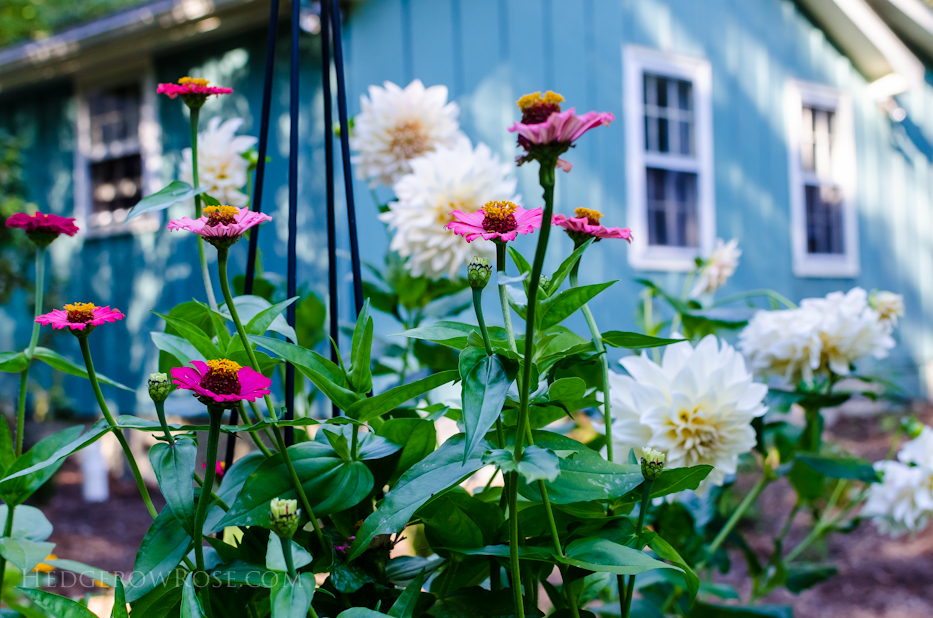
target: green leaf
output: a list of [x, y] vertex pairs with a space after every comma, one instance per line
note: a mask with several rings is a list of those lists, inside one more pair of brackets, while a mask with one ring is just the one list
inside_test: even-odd
[[152, 340], [158, 349], [171, 355], [182, 365], [186, 365], [195, 360], [203, 361], [207, 360], [197, 349], [197, 348], [185, 339], [179, 336], [154, 331], [149, 333]]
[[[508, 248], [510, 256], [519, 272], [519, 276], [526, 273], [530, 276], [532, 269], [528, 261], [516, 250], [509, 244]], [[522, 282], [526, 292], [528, 288], [528, 281], [527, 278]]]
[[[450, 321], [439, 321], [428, 325], [401, 332], [393, 336], [405, 337], [430, 341], [461, 350], [467, 347], [468, 337], [471, 333], [481, 336], [478, 326]], [[504, 329], [500, 327], [490, 327], [488, 330], [494, 351], [510, 352]]]
[[697, 602], [689, 613], [687, 618], [793, 618], [793, 609], [789, 606], [766, 605], [748, 606], [721, 606]]
[[[394, 443], [370, 431], [359, 431], [357, 438], [357, 452], [352, 458], [347, 447], [346, 458], [341, 452], [344, 446], [352, 442], [353, 427], [359, 425], [348, 423], [339, 423], [340, 419], [330, 419], [314, 438], [316, 442], [329, 445], [343, 459], [354, 459], [362, 461], [374, 459], [380, 459], [391, 455], [401, 449], [401, 445]], [[338, 447], [333, 446], [336, 442]]]
[[643, 552], [602, 538], [584, 538], [570, 543], [566, 549], [564, 562], [571, 565], [595, 572], [606, 572], [618, 575], [635, 575], [656, 569], [671, 569], [682, 571], [679, 567], [672, 566], [652, 558]]
[[62, 458], [56, 456], [63, 446], [72, 443], [82, 431], [82, 426], [74, 426], [48, 436], [37, 443], [27, 452], [14, 462], [7, 471], [7, 476], [0, 481], [0, 498], [8, 505], [20, 505], [47, 481], [63, 463]]
[[[267, 300], [259, 296], [251, 295], [242, 295], [233, 298], [238, 315], [242, 323], [249, 324], [259, 314], [265, 310], [271, 308], [272, 304]], [[297, 336], [294, 330], [280, 313], [274, 317], [266, 330], [278, 333], [283, 335], [293, 342], [297, 340]], [[224, 304], [218, 310], [221, 315], [232, 321], [229, 311]], [[233, 340], [238, 341], [238, 337]]]
[[360, 422], [368, 422], [385, 413], [394, 410], [406, 402], [423, 395], [443, 385], [458, 379], [460, 374], [455, 370], [449, 370], [434, 374], [416, 381], [392, 388], [376, 396], [359, 400], [348, 407], [344, 409], [348, 417], [352, 418]]
[[[182, 569], [178, 569], [159, 585], [141, 598], [131, 603], [131, 612], [134, 618], [155, 618], [178, 617], [180, 609], [185, 573]], [[253, 566], [254, 571], [260, 569]]]
[[136, 557], [132, 577], [126, 584], [126, 597], [129, 602], [136, 601], [157, 587], [171, 574], [188, 552], [191, 538], [175, 518], [171, 509], [165, 507], [153, 522], [143, 540]]
[[0, 554], [14, 565], [23, 573], [28, 573], [50, 555], [55, 547], [55, 543], [40, 541], [33, 541], [23, 537], [13, 538], [0, 538]]
[[631, 349], [640, 349], [664, 346], [684, 341], [683, 339], [670, 339], [655, 337], [633, 332], [613, 331], [609, 331], [601, 334], [602, 341], [606, 345], [620, 348]]
[[517, 472], [522, 475], [526, 483], [532, 483], [538, 480], [545, 480], [552, 483], [560, 475], [560, 459], [554, 452], [535, 445], [524, 448], [522, 460], [515, 462], [513, 451], [508, 449], [497, 449], [487, 452], [483, 457], [483, 463], [498, 466], [504, 473]]
[[[439, 600], [432, 606], [430, 611], [434, 618], [517, 618], [512, 596], [512, 591], [508, 589], [490, 591], [477, 587], [468, 587], [457, 591]], [[536, 618], [544, 615], [539, 609], [528, 607], [524, 615], [529, 618]]]
[[[687, 468], [673, 468], [663, 470], [661, 477], [654, 482], [651, 493], [652, 499], [690, 489], [695, 490], [714, 468], [708, 465], [699, 465]], [[631, 496], [637, 501], [641, 499], [639, 494]]]
[[194, 190], [187, 182], [175, 180], [159, 191], [143, 198], [131, 209], [125, 220], [127, 222], [144, 213], [163, 210], [177, 203], [191, 199], [196, 195], [205, 193], [210, 187], [200, 187]]
[[[215, 359], [222, 358], [224, 355], [217, 346], [205, 332], [195, 325], [182, 319], [158, 313], [153, 311], [154, 314], [161, 318], [193, 346], [204, 359]], [[167, 335], [171, 337], [175, 335]]]
[[352, 546], [350, 561], [363, 553], [378, 534], [398, 532], [407, 524], [411, 516], [423, 505], [437, 494], [457, 484], [463, 479], [483, 466], [480, 455], [473, 455], [464, 464], [463, 457], [466, 437], [462, 434], [458, 434], [448, 440], [439, 448], [423, 460], [410, 468], [399, 480], [396, 486], [388, 493], [379, 508], [367, 517], [357, 534]]
[[260, 335], [264, 334], [271, 325], [275, 318], [281, 314], [286, 308], [298, 300], [299, 296], [295, 296], [272, 306], [259, 312], [244, 326], [248, 334]]
[[185, 579], [183, 587], [180, 618], [206, 618], [205, 614], [195, 588], [193, 580], [194, 572], [189, 572]]
[[84, 576], [88, 576], [113, 588], [117, 587], [119, 579], [117, 575], [90, 565], [85, 564], [77, 561], [64, 559], [47, 559], [42, 562], [58, 569], [75, 573]]
[[271, 618], [305, 618], [309, 612], [316, 586], [313, 573], [301, 573], [295, 581], [287, 577], [281, 578], [272, 589], [271, 596]]
[[114, 600], [114, 606], [111, 614], [111, 618], [129, 618], [129, 616], [126, 605], [125, 592], [121, 578], [117, 576], [114, 576], [115, 581], [112, 587], [115, 589]]
[[470, 346], [461, 352], [459, 363], [459, 372], [463, 382], [462, 395], [462, 409], [467, 445], [464, 452], [464, 461], [471, 456], [500, 415], [511, 384], [514, 380], [518, 369], [518, 364], [498, 355], [488, 356], [483, 349]]
[[97, 618], [97, 616], [86, 607], [79, 603], [71, 600], [39, 589], [32, 588], [16, 587], [19, 591], [30, 599], [35, 604], [56, 618]]
[[414, 614], [421, 592], [425, 579], [425, 574], [422, 570], [404, 590], [389, 610], [388, 615], [397, 618], [414, 618]]
[[[66, 357], [53, 351], [43, 347], [36, 347], [34, 357], [55, 369], [74, 376], [89, 378], [85, 367], [78, 365]], [[98, 372], [96, 376], [99, 382], [122, 389], [123, 390], [135, 393], [135, 389], [128, 387], [109, 378]]]
[[[35, 541], [44, 541], [50, 537], [53, 531], [52, 525], [39, 508], [26, 505], [19, 505], [14, 512], [12, 531], [10, 535], [13, 538], [23, 538]], [[8, 505], [0, 505], [0, 521], [5, 522], [8, 514]]]
[[833, 577], [838, 574], [838, 570], [836, 566], [831, 564], [821, 564], [805, 563], [787, 565], [785, 586], [792, 593], [797, 594]]
[[384, 618], [388, 615], [368, 608], [357, 607], [346, 610], [342, 612], [338, 615], [338, 618]]
[[350, 448], [348, 438], [340, 432], [336, 431], [337, 427], [333, 427], [329, 429], [326, 427], [322, 427], [319, 433], [314, 437], [324, 436], [331, 447], [343, 460], [347, 461], [351, 460]]
[[10, 351], [0, 353], [0, 372], [18, 373], [24, 370], [29, 364], [29, 360], [24, 352], [17, 352]]
[[365, 394], [372, 390], [371, 355], [373, 332], [373, 321], [369, 314], [369, 304], [368, 300], [364, 302], [358, 317], [356, 326], [353, 333], [351, 347], [351, 365], [348, 372], [351, 386], [360, 394]]
[[[321, 517], [350, 508], [366, 497], [373, 488], [374, 478], [364, 463], [359, 461], [347, 462], [340, 458], [330, 446], [316, 441], [296, 444], [288, 447], [289, 456], [316, 516]], [[269, 501], [273, 498], [293, 499], [297, 496], [286, 465], [280, 453], [276, 454], [264, 461], [246, 480], [237, 498], [221, 521], [212, 529], [216, 531], [228, 526], [259, 525], [269, 527]]]
[[683, 572], [686, 588], [690, 595], [691, 605], [698, 593], [700, 582], [699, 578], [675, 549], [665, 540], [659, 536], [654, 536], [648, 544], [651, 549], [661, 558], [670, 561], [680, 568]]
[[0, 420], [0, 479], [4, 476], [8, 468], [13, 464], [17, 457], [14, 450], [13, 439], [9, 426], [4, 415]]
[[378, 434], [395, 444], [402, 445], [402, 450], [394, 471], [388, 482], [389, 487], [394, 486], [399, 477], [413, 465], [428, 456], [436, 447], [437, 441], [435, 424], [428, 420], [417, 418], [401, 418], [387, 420], [378, 430]]
[[575, 287], [563, 291], [554, 296], [549, 297], [539, 303], [539, 329], [543, 330], [559, 324], [608, 287], [615, 283], [614, 281], [604, 283]]
[[[286, 573], [288, 569], [284, 556], [281, 539], [277, 534], [270, 534], [268, 541], [265, 562], [266, 569]], [[295, 569], [299, 569], [311, 563], [312, 559], [311, 554], [291, 539], [289, 540], [293, 562]]]
[[550, 282], [549, 286], [552, 293], [558, 289], [573, 268], [580, 259], [585, 251], [596, 239], [592, 238], [577, 246], [572, 254], [562, 262], [558, 269], [554, 272], [550, 278]]
[[193, 476], [195, 469], [197, 454], [197, 445], [191, 437], [178, 437], [173, 446], [163, 442], [157, 443], [150, 449], [149, 458], [158, 481], [160, 490], [175, 518], [182, 526], [188, 534], [192, 534], [194, 527], [194, 495]]
[[869, 483], [876, 483], [881, 481], [881, 477], [870, 462], [864, 459], [802, 453], [797, 453], [795, 459], [812, 470], [829, 478], [844, 479], [851, 479]]

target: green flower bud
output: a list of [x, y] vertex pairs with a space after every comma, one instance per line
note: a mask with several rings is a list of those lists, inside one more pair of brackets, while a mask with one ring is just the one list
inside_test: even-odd
[[275, 498], [270, 503], [270, 522], [272, 530], [281, 538], [291, 538], [297, 530], [300, 516], [297, 500], [286, 500]]
[[664, 467], [666, 459], [666, 454], [650, 447], [645, 447], [642, 452], [641, 465], [642, 473], [645, 480], [653, 482], [660, 477]]
[[541, 275], [539, 281], [539, 286], [543, 292], [547, 293], [549, 291], [550, 281], [548, 277], [544, 275]]
[[474, 256], [468, 266], [468, 280], [471, 287], [475, 289], [484, 289], [490, 278], [492, 270], [489, 259], [480, 257]]
[[163, 373], [153, 373], [149, 375], [148, 385], [149, 393], [152, 400], [158, 402], [165, 401], [169, 395], [175, 388], [167, 374]]

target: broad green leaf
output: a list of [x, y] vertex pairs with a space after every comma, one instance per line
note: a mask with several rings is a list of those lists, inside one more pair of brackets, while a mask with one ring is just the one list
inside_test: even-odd
[[149, 458], [158, 481], [160, 490], [175, 518], [190, 535], [194, 528], [194, 495], [193, 476], [195, 469], [197, 454], [197, 445], [191, 437], [178, 437], [173, 446], [163, 442], [157, 443], [150, 449]]
[[713, 470], [713, 466], [705, 465], [699, 465], [686, 468], [677, 468], [665, 469], [662, 473], [661, 477], [654, 482], [651, 493], [651, 498], [656, 498], [686, 490], [695, 490], [699, 485], [709, 474]]
[[[437, 601], [431, 608], [431, 615], [436, 618], [517, 618], [518, 614], [515, 611], [511, 589], [506, 589], [495, 591], [489, 591], [477, 586], [460, 589]], [[539, 609], [529, 607], [524, 614], [527, 618], [536, 618], [544, 615]]]
[[[516, 250], [510, 245], [508, 247], [509, 253], [520, 275], [527, 273], [530, 275], [532, 268], [529, 262]], [[522, 282], [526, 292], [528, 288], [528, 281], [527, 278]]]
[[464, 463], [463, 458], [465, 437], [462, 433], [451, 438], [423, 460], [410, 468], [399, 480], [396, 486], [388, 493], [379, 508], [367, 517], [357, 534], [352, 546], [350, 561], [363, 553], [378, 534], [398, 532], [407, 524], [411, 516], [423, 505], [437, 494], [457, 484], [463, 479], [482, 467], [481, 457], [476, 453]]
[[388, 485], [393, 487], [399, 477], [413, 465], [428, 456], [437, 447], [437, 441], [435, 424], [428, 420], [417, 418], [400, 418], [387, 420], [378, 430], [378, 434], [395, 444], [402, 445], [401, 455], [389, 480]]
[[[372, 474], [364, 463], [358, 461], [346, 462], [337, 455], [330, 446], [315, 441], [296, 444], [288, 447], [289, 456], [316, 516], [321, 517], [350, 508], [367, 496], [373, 487], [374, 480]], [[215, 531], [227, 526], [259, 525], [268, 527], [269, 523], [269, 503], [272, 498], [294, 499], [297, 495], [281, 454], [275, 454], [263, 462], [246, 480], [237, 498], [221, 521], [214, 527]]]
[[459, 360], [459, 372], [463, 382], [462, 393], [462, 411], [467, 445], [464, 452], [464, 461], [471, 456], [500, 415], [511, 384], [514, 380], [518, 369], [518, 364], [495, 354], [489, 357], [484, 349], [470, 346], [462, 351]]
[[484, 546], [497, 541], [504, 521], [503, 514], [497, 504], [485, 502], [459, 487], [455, 487], [421, 507], [415, 514], [425, 523], [425, 535], [431, 547], [446, 557], [445, 550], [461, 550]]
[[[284, 573], [287, 572], [287, 565], [284, 556], [281, 540], [275, 533], [269, 535], [265, 560], [265, 565], [267, 569]], [[312, 555], [293, 540], [289, 539], [293, 562], [295, 569], [299, 569], [311, 563], [312, 559]]]
[[316, 582], [312, 573], [301, 573], [295, 581], [287, 577], [280, 579], [272, 589], [271, 596], [271, 618], [306, 618], [309, 612], [316, 587]]
[[805, 453], [799, 453], [794, 457], [797, 461], [828, 478], [859, 480], [868, 483], [876, 483], [882, 480], [870, 461], [858, 458], [838, 457]]
[[23, 537], [15, 538], [0, 538], [0, 554], [19, 569], [23, 573], [28, 573], [50, 555], [55, 547], [55, 543], [40, 541], [33, 541]]
[[[233, 298], [238, 315], [242, 323], [248, 324], [261, 312], [272, 307], [271, 303], [262, 297], [251, 295], [244, 295]], [[274, 317], [266, 330], [279, 333], [283, 335], [293, 342], [297, 340], [297, 336], [293, 328], [289, 326], [283, 315], [279, 314]], [[233, 321], [225, 304], [218, 309], [220, 314]]]
[[194, 573], [188, 573], [185, 579], [183, 587], [180, 618], [206, 618], [205, 614], [195, 588], [193, 580]]
[[115, 592], [114, 597], [114, 606], [111, 614], [111, 618], [129, 618], [125, 596], [125, 592], [121, 577], [113, 576], [115, 581], [112, 587], [113, 587]]
[[249, 334], [260, 335], [264, 334], [271, 325], [275, 318], [288, 308], [292, 304], [300, 298], [296, 296], [271, 306], [259, 312], [245, 325], [245, 329]]
[[425, 579], [425, 574], [423, 570], [405, 589], [389, 610], [388, 615], [397, 618], [414, 618], [414, 612], [421, 593], [421, 588], [423, 587]]
[[648, 544], [651, 549], [662, 559], [668, 560], [676, 565], [683, 571], [683, 575], [687, 590], [690, 595], [691, 603], [695, 599], [699, 589], [700, 581], [698, 577], [676, 550], [665, 540], [659, 536], [655, 536]]
[[[322, 427], [315, 437], [316, 442], [329, 445], [341, 458], [347, 460], [351, 459], [349, 448], [352, 442], [353, 427], [359, 425], [351, 424], [336, 424], [334, 419]], [[352, 458], [361, 461], [386, 457], [400, 450], [401, 446], [369, 431], [358, 431], [357, 440], [357, 453]], [[342, 452], [346, 446], [346, 457]]]
[[413, 399], [421, 396], [443, 385], [458, 379], [460, 375], [458, 371], [450, 370], [433, 374], [416, 381], [392, 388], [376, 396], [359, 400], [348, 407], [344, 409], [348, 416], [360, 422], [368, 422], [385, 413], [393, 410]]
[[31, 588], [17, 587], [17, 590], [26, 596], [35, 604], [56, 618], [97, 618], [97, 616], [86, 607], [79, 603], [71, 600], [39, 589]]
[[[73, 427], [49, 437], [34, 446], [16, 461], [7, 471], [7, 476], [0, 481], [0, 499], [5, 499], [4, 495], [14, 494], [22, 489], [14, 489], [14, 480], [17, 488], [23, 481], [18, 480], [44, 469], [55, 466], [54, 470], [44, 473], [48, 479], [61, 464], [63, 459], [94, 442], [109, 430], [109, 424], [104, 418], [95, 423], [82, 435], [80, 427]], [[52, 451], [47, 450], [46, 446], [52, 446], [43, 442], [55, 436], [61, 436], [64, 432], [69, 432], [70, 441], [66, 442]], [[43, 444], [42, 448], [37, 451], [38, 444]], [[57, 444], [59, 440], [52, 440]]]
[[[440, 321], [427, 325], [401, 332], [393, 336], [406, 337], [430, 341], [461, 350], [467, 347], [468, 336], [472, 333], [481, 336], [478, 326], [450, 321]], [[509, 352], [506, 333], [502, 327], [489, 327], [488, 331], [494, 351]]]
[[82, 431], [82, 426], [74, 426], [48, 436], [37, 443], [11, 465], [5, 478], [0, 481], [0, 498], [8, 505], [20, 505], [47, 481], [63, 463], [62, 458], [55, 456], [63, 447], [73, 442]]
[[351, 365], [348, 372], [349, 381], [357, 393], [365, 394], [372, 390], [371, 357], [371, 352], [373, 333], [373, 322], [369, 314], [369, 304], [368, 300], [364, 302], [358, 317], [356, 326], [353, 333], [351, 345]]
[[565, 550], [565, 563], [585, 569], [597, 572], [606, 572], [618, 575], [635, 575], [656, 569], [672, 569], [683, 571], [678, 567], [672, 566], [652, 558], [642, 551], [635, 549], [601, 538], [584, 538], [570, 543]]
[[152, 331], [150, 337], [158, 349], [167, 353], [176, 358], [181, 365], [186, 365], [195, 360], [203, 361], [207, 360], [195, 346], [180, 336], [168, 334], [162, 332]]
[[[10, 537], [15, 538], [23, 538], [35, 541], [44, 541], [50, 537], [53, 531], [52, 525], [40, 509], [26, 505], [18, 505], [14, 511], [12, 531]], [[5, 522], [8, 514], [8, 505], [0, 505], [0, 521]]]
[[263, 567], [237, 560], [229, 566], [211, 571], [211, 576], [228, 585], [238, 584], [258, 587], [271, 588], [282, 577], [283, 573], [269, 570]]
[[575, 287], [563, 291], [540, 302], [537, 317], [540, 329], [546, 329], [559, 324], [608, 287], [615, 283], [614, 281], [604, 283]]
[[338, 618], [384, 618], [388, 615], [368, 608], [357, 607], [346, 610], [342, 612], [338, 615]]
[[633, 332], [613, 331], [608, 331], [600, 335], [604, 344], [609, 346], [628, 349], [640, 349], [664, 346], [684, 341], [681, 339], [670, 339], [655, 337]]
[[[521, 546], [518, 553], [521, 560], [548, 561], [556, 560], [553, 548], [526, 546]], [[476, 555], [496, 557], [508, 559], [510, 556], [510, 547], [507, 545], [489, 545], [484, 547], [475, 549], [464, 549], [459, 551], [466, 555]]]
[[93, 579], [103, 583], [112, 588], [117, 587], [119, 578], [118, 576], [110, 572], [77, 561], [64, 559], [47, 559], [42, 562], [58, 569], [75, 573], [84, 576], [92, 577]]
[[176, 331], [195, 348], [204, 359], [215, 359], [224, 357], [224, 355], [217, 346], [205, 332], [195, 325], [182, 319], [158, 313], [153, 311], [154, 314], [161, 318]]
[[793, 618], [793, 609], [789, 606], [768, 605], [746, 606], [729, 605], [725, 606], [714, 605], [701, 602], [697, 602], [688, 614], [688, 618]]
[[517, 472], [522, 475], [526, 483], [532, 483], [538, 480], [545, 480], [549, 482], [556, 480], [560, 473], [560, 459], [554, 452], [535, 445], [524, 448], [522, 460], [515, 462], [513, 450], [507, 449], [497, 449], [487, 452], [483, 457], [483, 463], [498, 466], [504, 473]]
[[144, 538], [137, 554], [132, 577], [126, 584], [126, 598], [131, 602], [138, 600], [158, 586], [172, 573], [186, 555], [191, 542], [191, 538], [174, 516], [171, 508], [165, 507], [159, 514], [150, 527]]
[[10, 351], [0, 353], [0, 372], [18, 373], [24, 370], [29, 364], [29, 360], [24, 352], [17, 352]]
[[554, 291], [558, 290], [573, 268], [581, 258], [586, 249], [595, 242], [595, 238], [591, 238], [583, 243], [576, 247], [572, 254], [566, 258], [555, 272], [551, 276], [549, 285], [552, 296]]
[[829, 564], [821, 564], [805, 563], [787, 565], [785, 587], [792, 593], [797, 594], [833, 577], [838, 573], [838, 569], [835, 565]]
[[[87, 378], [88, 375], [85, 367], [77, 364], [66, 357], [58, 353], [43, 347], [36, 347], [34, 357], [55, 369], [71, 375]], [[97, 371], [96, 376], [99, 382], [122, 389], [123, 390], [135, 393], [136, 390], [115, 381], [98, 372]]]
[[192, 199], [196, 195], [205, 193], [210, 187], [192, 188], [190, 184], [177, 180], [170, 183], [159, 191], [143, 198], [131, 209], [125, 220], [127, 222], [140, 215], [149, 212], [156, 212], [167, 208], [177, 203]]
[[[139, 599], [131, 602], [131, 611], [133, 618], [165, 618], [170, 616], [175, 617], [179, 616], [180, 606], [182, 595], [184, 579], [186, 575], [185, 570], [177, 569], [159, 585]], [[253, 566], [254, 571], [260, 569]], [[128, 586], [124, 583], [125, 587], [128, 591]]]

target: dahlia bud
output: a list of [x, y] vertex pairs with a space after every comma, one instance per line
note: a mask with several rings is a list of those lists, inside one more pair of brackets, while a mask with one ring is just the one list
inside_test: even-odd
[[923, 430], [924, 426], [916, 417], [912, 416], [902, 420], [901, 426], [903, 430], [910, 439], [915, 439], [919, 437]]
[[769, 449], [764, 461], [765, 475], [773, 479], [777, 476], [775, 472], [780, 465], [781, 461], [780, 454], [776, 448]]
[[291, 538], [297, 530], [300, 514], [300, 510], [297, 505], [297, 500], [290, 500], [275, 498], [270, 503], [270, 522], [272, 530], [281, 538]]
[[641, 465], [642, 473], [645, 480], [653, 482], [660, 477], [664, 467], [666, 459], [666, 454], [650, 447], [645, 447], [642, 452]]
[[152, 400], [156, 402], [161, 402], [166, 400], [169, 394], [175, 389], [167, 374], [163, 373], [153, 373], [149, 375], [148, 385], [149, 393]]
[[472, 288], [477, 289], [484, 289], [490, 278], [492, 270], [489, 259], [480, 257], [474, 256], [468, 266], [468, 280]]

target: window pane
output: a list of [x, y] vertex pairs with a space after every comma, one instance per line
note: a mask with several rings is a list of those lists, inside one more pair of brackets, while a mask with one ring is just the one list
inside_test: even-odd
[[[142, 184], [140, 155], [128, 156], [90, 164], [92, 188], [93, 213], [111, 213], [122, 210], [127, 211], [141, 199], [141, 188]], [[126, 211], [121, 214], [125, 217]]]
[[88, 97], [88, 101], [90, 116], [90, 134], [92, 146], [102, 145], [106, 146], [114, 142], [137, 139], [138, 135], [140, 96], [140, 90], [138, 85], [132, 85], [98, 92]]
[[805, 172], [814, 173], [823, 178], [831, 179], [833, 175], [833, 155], [835, 115], [833, 111], [806, 106], [802, 108], [801, 139], [801, 166]]
[[838, 188], [830, 185], [805, 185], [807, 240], [807, 252], [813, 254], [843, 254], [845, 249], [843, 239], [843, 219], [842, 204]]
[[645, 129], [645, 147], [648, 152], [668, 153], [687, 156], [692, 156], [695, 150], [694, 137], [693, 87], [690, 81], [645, 73], [644, 78]]
[[698, 247], [697, 193], [697, 175], [693, 173], [679, 172], [657, 168], [647, 168], [647, 196], [649, 245], [692, 247]]

